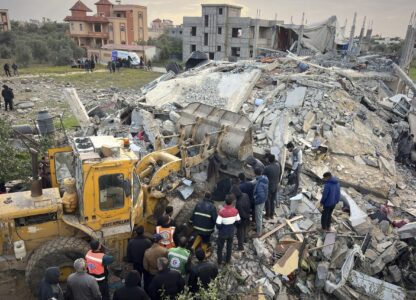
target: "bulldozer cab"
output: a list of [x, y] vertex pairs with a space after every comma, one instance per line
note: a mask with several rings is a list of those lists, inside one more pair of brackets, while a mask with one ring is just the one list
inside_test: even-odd
[[64, 184], [64, 178], [75, 178], [77, 200], [77, 208], [75, 212], [65, 210], [65, 202], [63, 220], [67, 223], [82, 230], [90, 235], [94, 236], [91, 231], [99, 231], [103, 234], [100, 238], [113, 234], [115, 229], [118, 233], [131, 232], [142, 209], [143, 203], [139, 179], [135, 171], [135, 165], [138, 160], [135, 154], [129, 150], [124, 148], [122, 139], [117, 139], [111, 136], [101, 136], [99, 137], [91, 137], [75, 138], [72, 147], [68, 147], [49, 150], [49, 154], [51, 173], [51, 181], [52, 185], [60, 188], [62, 195], [65, 189]]

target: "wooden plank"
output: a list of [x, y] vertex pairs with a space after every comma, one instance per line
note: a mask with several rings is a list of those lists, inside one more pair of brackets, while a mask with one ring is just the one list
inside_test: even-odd
[[[297, 224], [292, 224], [291, 220], [286, 219], [286, 222], [290, 229], [294, 232], [300, 231], [299, 226], [298, 228]], [[298, 233], [299, 234], [296, 234], [297, 239], [301, 242], [303, 242], [303, 235]]]
[[[279, 230], [285, 227], [288, 224], [280, 224], [280, 225], [268, 232], [262, 235], [259, 239], [259, 240], [263, 240]], [[303, 218], [303, 217], [301, 214], [300, 216], [296, 216], [288, 221], [293, 222], [294, 222]]]

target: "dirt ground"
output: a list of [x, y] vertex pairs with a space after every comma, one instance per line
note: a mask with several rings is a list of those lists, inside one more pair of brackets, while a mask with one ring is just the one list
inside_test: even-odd
[[31, 294], [27, 285], [25, 281], [24, 271], [9, 271], [5, 272], [0, 272], [0, 299], [26, 300], [35, 300], [36, 298]]

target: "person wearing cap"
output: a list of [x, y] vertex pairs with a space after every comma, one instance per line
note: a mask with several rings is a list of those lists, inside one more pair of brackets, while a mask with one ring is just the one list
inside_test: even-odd
[[141, 280], [141, 278], [140, 273], [135, 270], [133, 270], [128, 273], [124, 282], [124, 286], [120, 288], [115, 291], [113, 296], [113, 300], [146, 300], [150, 299], [149, 297], [143, 289], [139, 287], [139, 284]]
[[206, 258], [205, 253], [200, 247], [195, 251], [195, 255], [198, 260], [198, 263], [192, 266], [189, 277], [188, 284], [189, 288], [192, 293], [197, 293], [201, 287], [205, 289], [208, 287], [209, 283], [217, 277], [218, 273], [218, 267], [214, 263], [206, 261], [205, 258]]
[[152, 246], [152, 241], [144, 235], [144, 226], [139, 226], [135, 229], [136, 235], [134, 238], [129, 241], [127, 248], [127, 261], [133, 264], [134, 269], [137, 270], [141, 278], [143, 275], [143, 260], [145, 251]]
[[[166, 223], [167, 227], [176, 227], [176, 225], [175, 221], [172, 217], [173, 213], [173, 207], [171, 206], [167, 206], [165, 210], [165, 214], [158, 218], [157, 222], [157, 226], [162, 226]], [[167, 222], [166, 217], [164, 221], [164, 217], [167, 216], [169, 219]]]
[[74, 261], [74, 265], [75, 273], [70, 274], [67, 280], [66, 300], [101, 300], [102, 298], [100, 290], [97, 282], [93, 276], [87, 274], [87, 266], [86, 262], [83, 258], [79, 258]]
[[10, 111], [14, 110], [13, 109], [13, 101], [14, 97], [13, 90], [9, 87], [7, 85], [3, 85], [2, 96], [4, 100], [5, 106], [5, 111], [7, 111], [9, 107]]
[[302, 151], [299, 147], [295, 147], [293, 143], [294, 142], [289, 142], [286, 146], [287, 150], [292, 153], [292, 168], [289, 175], [290, 181], [294, 183], [294, 193], [297, 194], [299, 187], [300, 182], [300, 178], [302, 170], [303, 161], [302, 156]]
[[92, 275], [96, 280], [100, 289], [101, 294], [103, 300], [109, 300], [108, 273], [108, 267], [114, 260], [113, 256], [105, 254], [102, 244], [97, 240], [92, 240], [90, 243], [91, 250], [88, 251], [85, 257], [87, 268], [88, 274]]
[[177, 296], [184, 290], [185, 282], [183, 278], [180, 273], [169, 269], [169, 262], [167, 258], [163, 257], [159, 257], [157, 260], [157, 264], [158, 272], [153, 279], [149, 287], [148, 293], [151, 299], [154, 300], [176, 299]]
[[157, 262], [158, 258], [163, 257], [167, 258], [168, 254], [168, 249], [160, 245], [159, 242], [164, 238], [159, 234], [153, 234], [153, 242], [152, 246], [145, 251], [143, 259], [144, 277], [144, 286], [146, 293], [153, 278], [158, 272]]
[[332, 176], [331, 172], [327, 172], [323, 174], [323, 179], [325, 183], [320, 203], [323, 207], [323, 210], [321, 218], [321, 225], [323, 230], [329, 231], [331, 227], [331, 223], [332, 213], [336, 205], [340, 200], [340, 185], [336, 177]]

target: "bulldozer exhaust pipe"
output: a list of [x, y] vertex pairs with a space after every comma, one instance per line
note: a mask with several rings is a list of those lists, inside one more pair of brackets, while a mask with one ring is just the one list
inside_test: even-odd
[[33, 177], [31, 184], [31, 197], [38, 197], [42, 195], [42, 181], [39, 177], [38, 170], [39, 166], [38, 161], [38, 151], [32, 148], [28, 149], [30, 150], [32, 161], [32, 179]]

